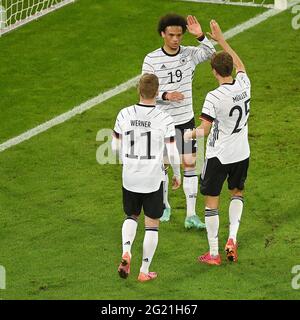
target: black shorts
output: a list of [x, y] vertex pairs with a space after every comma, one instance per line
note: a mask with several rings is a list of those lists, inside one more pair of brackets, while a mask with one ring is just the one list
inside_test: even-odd
[[176, 144], [180, 155], [181, 154], [189, 154], [196, 153], [197, 149], [196, 140], [191, 140], [187, 142], [184, 142], [184, 134], [185, 130], [189, 129], [193, 130], [195, 127], [195, 121], [193, 117], [189, 122], [175, 126], [176, 134]]
[[127, 216], [135, 215], [139, 215], [143, 207], [145, 215], [150, 218], [155, 219], [159, 219], [163, 214], [164, 209], [163, 196], [163, 183], [161, 183], [160, 187], [157, 191], [149, 193], [139, 193], [133, 192], [128, 190], [123, 187], [123, 205], [124, 211]]
[[249, 165], [249, 158], [239, 162], [227, 164], [222, 164], [217, 157], [213, 157], [215, 158], [206, 159], [204, 164], [202, 173], [200, 179], [200, 188], [201, 194], [209, 196], [219, 196], [221, 192], [223, 184], [227, 177], [228, 186], [228, 190], [232, 190], [236, 188], [240, 190], [244, 190], [244, 185], [247, 177], [247, 173]]

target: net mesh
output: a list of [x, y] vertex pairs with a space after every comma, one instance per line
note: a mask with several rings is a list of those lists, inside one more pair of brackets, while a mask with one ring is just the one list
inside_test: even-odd
[[8, 31], [26, 23], [41, 16], [58, 8], [64, 5], [75, 1], [73, 0], [4, 0], [0, 1], [0, 29], [2, 33]]

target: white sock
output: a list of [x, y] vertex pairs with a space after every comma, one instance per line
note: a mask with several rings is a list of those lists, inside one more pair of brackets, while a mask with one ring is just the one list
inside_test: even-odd
[[187, 209], [186, 213], [187, 217], [189, 217], [196, 214], [196, 202], [198, 190], [198, 177], [195, 172], [196, 171], [186, 171], [184, 172], [183, 185], [183, 189], [186, 196], [186, 201]]
[[218, 209], [213, 209], [205, 208], [205, 222], [207, 231], [208, 241], [210, 249], [210, 255], [211, 255], [215, 256], [219, 254], [218, 241], [219, 218]]
[[157, 247], [158, 241], [158, 228], [150, 227], [146, 227], [143, 245], [143, 256], [142, 265], [140, 269], [140, 272], [147, 274], [149, 273], [149, 268], [153, 257]]
[[170, 208], [170, 205], [168, 201], [168, 188], [169, 184], [168, 169], [165, 169], [165, 176], [166, 180], [163, 183], [163, 197], [165, 208]]
[[133, 218], [128, 217], [123, 223], [122, 230], [122, 240], [123, 252], [123, 256], [127, 251], [129, 254], [131, 258], [131, 249], [133, 242], [135, 238], [137, 227], [137, 221]]
[[242, 213], [243, 209], [243, 197], [238, 196], [234, 196], [231, 200], [229, 208], [229, 220], [230, 224], [229, 233], [229, 238], [232, 238], [234, 241], [235, 244], [236, 242], [237, 233], [239, 228]]

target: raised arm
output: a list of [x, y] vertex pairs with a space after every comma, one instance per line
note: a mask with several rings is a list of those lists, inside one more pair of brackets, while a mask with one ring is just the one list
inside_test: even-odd
[[189, 47], [192, 51], [192, 58], [194, 62], [196, 65], [209, 59], [210, 59], [213, 54], [216, 51], [211, 41], [207, 38], [202, 30], [202, 28], [196, 17], [194, 16], [189, 15], [187, 18], [187, 28], [190, 34], [191, 34], [196, 37], [199, 42], [201, 43], [200, 46], [196, 47]]
[[211, 20], [210, 25], [211, 29], [211, 33], [208, 33], [212, 39], [213, 39], [218, 42], [218, 43], [222, 48], [223, 50], [231, 55], [233, 59], [234, 66], [236, 70], [237, 74], [239, 72], [246, 72], [245, 66], [240, 58], [237, 54], [231, 47], [225, 39], [223, 34], [219, 25], [215, 20]]
[[197, 38], [199, 38], [203, 36], [204, 34], [202, 30], [202, 28], [196, 17], [194, 16], [189, 15], [187, 18], [187, 28], [190, 34], [194, 35]]

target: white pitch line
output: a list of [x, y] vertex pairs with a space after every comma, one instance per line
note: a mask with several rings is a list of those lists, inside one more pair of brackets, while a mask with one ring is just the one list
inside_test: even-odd
[[41, 124], [34, 128], [27, 131], [20, 135], [8, 140], [0, 145], [0, 152], [31, 138], [51, 128], [68, 120], [77, 115], [82, 113], [105, 101], [131, 88], [137, 84], [140, 76], [131, 79], [114, 88], [102, 93], [97, 96], [66, 112], [46, 122]]
[[[8, 140], [0, 145], [0, 153], [35, 136], [51, 128], [60, 124], [85, 111], [90, 109], [99, 104], [133, 87], [136, 85], [139, 79], [140, 75], [127, 81], [116, 87], [98, 95], [98, 96], [91, 99], [75, 107], [69, 111], [62, 114], [46, 122], [41, 124], [34, 128], [27, 131], [22, 134]], [[225, 32], [224, 35], [227, 40], [242, 32], [266, 20], [271, 17], [276, 15], [282, 12], [281, 10], [271, 9]], [[288, 8], [293, 6], [300, 2], [300, 0], [289, 3]]]
[[250, 2], [229, 2], [225, 0], [222, 1], [224, 2], [220, 2], [220, 0], [182, 0], [180, 1], [190, 2], [203, 3], [214, 4], [218, 4], [235, 6], [254, 7], [260, 7], [269, 8], [274, 8], [274, 5], [270, 4], [265, 4], [267, 5]]

